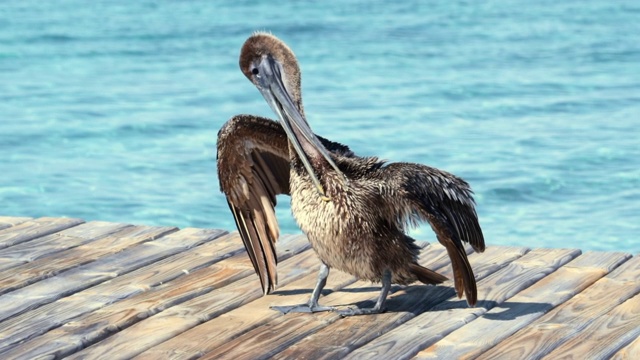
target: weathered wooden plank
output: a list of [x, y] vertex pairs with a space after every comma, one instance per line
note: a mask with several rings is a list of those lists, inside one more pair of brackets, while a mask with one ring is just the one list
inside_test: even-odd
[[[298, 359], [302, 358], [325, 359], [332, 359], [344, 357], [348, 353], [399, 325], [426, 311], [440, 302], [449, 298], [454, 294], [453, 290], [439, 292], [442, 296], [434, 297], [432, 293], [408, 290], [409, 294], [389, 297], [388, 312], [374, 317], [360, 316], [340, 319], [290, 346], [280, 353], [274, 355], [274, 358], [283, 359]], [[526, 253], [530, 249], [523, 247], [500, 247], [494, 246], [488, 248], [484, 253], [470, 257], [477, 281], [490, 275]], [[448, 266], [446, 275], [451, 276], [451, 272]], [[444, 284], [450, 287], [451, 283]], [[400, 303], [395, 304], [395, 300]]]
[[[286, 318], [280, 317], [269, 323], [265, 330], [262, 326], [247, 333], [198, 358], [204, 360], [217, 359], [221, 360], [225, 359], [246, 360], [271, 359], [278, 350], [296, 340], [303, 339], [306, 335], [314, 333], [323, 328], [323, 319], [327, 315], [332, 317], [334, 321], [340, 316], [335, 313], [324, 313], [322, 314], [294, 314]], [[309, 318], [315, 318], [317, 321], [308, 321]], [[274, 343], [278, 345], [273, 346]]]
[[[72, 222], [73, 226], [64, 230], [45, 236], [33, 238], [29, 241], [14, 245], [0, 250], [0, 271], [5, 271], [22, 264], [55, 254], [68, 249], [91, 242], [117, 232], [131, 225], [117, 223], [101, 222], [95, 221], [78, 225]], [[32, 231], [27, 237], [35, 236]], [[82, 220], [70, 219], [76, 221]]]
[[586, 327], [575, 337], [561, 345], [544, 357], [546, 359], [571, 359], [575, 358], [586, 359], [602, 359], [609, 358], [624, 347], [636, 339], [640, 334], [640, 294], [628, 300], [616, 307], [611, 311], [599, 317]]
[[8, 228], [14, 226], [32, 219], [33, 218], [27, 217], [18, 217], [0, 216], [0, 230]]
[[[142, 353], [136, 358], [155, 359], [188, 358], [194, 356], [199, 356], [203, 352], [219, 346], [226, 341], [261, 325], [281, 314], [272, 310], [268, 306], [296, 303], [303, 303], [307, 301], [316, 282], [318, 261], [309, 270], [308, 275], [285, 286], [281, 287], [271, 295], [259, 298], [238, 308], [226, 312]], [[334, 270], [329, 277], [324, 293], [338, 290], [357, 281], [353, 276]], [[232, 293], [227, 291], [229, 297], [241, 296], [243, 290], [239, 288]], [[437, 251], [431, 255], [436, 259], [440, 259], [440, 252]], [[329, 296], [325, 296], [321, 301], [325, 301]], [[419, 244], [423, 246], [427, 244]]]
[[9, 271], [0, 272], [0, 295], [50, 277], [67, 270], [94, 261], [103, 256], [115, 253], [143, 242], [150, 241], [167, 234], [179, 230], [174, 227], [160, 227], [136, 226], [125, 228], [121, 231], [90, 243], [76, 247], [60, 253], [53, 257], [47, 257], [38, 259], [13, 268]]
[[[16, 343], [25, 341], [62, 325], [72, 319], [128, 297], [145, 291], [231, 256], [241, 251], [240, 240], [235, 236], [222, 236], [224, 232], [220, 230], [185, 229], [100, 259], [86, 266], [75, 268], [58, 276], [58, 283], [69, 282], [68, 292], [78, 291], [72, 295], [27, 312], [0, 323], [0, 351], [4, 351]], [[96, 286], [89, 287], [86, 282], [92, 283]]]
[[[83, 220], [71, 218], [54, 218], [44, 217], [38, 219], [22, 221], [18, 220], [9, 220], [4, 223], [0, 223], [0, 232], [0, 249], [2, 249], [18, 244], [30, 241], [34, 239], [58, 232], [65, 229], [78, 225], [84, 222]], [[3, 224], [7, 226], [2, 227]]]
[[[243, 247], [236, 232], [226, 238], [233, 239], [234, 249], [231, 257], [226, 257], [221, 254], [229, 249], [213, 246], [226, 241], [220, 239], [191, 250], [203, 259], [198, 259], [191, 256], [188, 264], [172, 261], [176, 270], [185, 269], [185, 267], [206, 261], [206, 257], [215, 258], [219, 261], [209, 266], [193, 271], [186, 267], [188, 274], [170, 282], [160, 285], [148, 292], [139, 292], [123, 300], [102, 307], [97, 311], [86, 311], [84, 315], [76, 317], [71, 321], [39, 337], [23, 343], [0, 355], [10, 357], [38, 358], [49, 356], [67, 356], [112, 334], [127, 328], [157, 313], [224, 286], [241, 278], [253, 275], [254, 271], [245, 252], [239, 250]], [[283, 261], [309, 248], [309, 242], [302, 236], [289, 237], [285, 235], [278, 246], [278, 256]], [[73, 296], [78, 298], [78, 306], [84, 306], [83, 299], [93, 299], [92, 295], [83, 296], [79, 293]], [[138, 272], [160, 272], [154, 264], [144, 269], [139, 269]], [[40, 329], [41, 324], [33, 323], [33, 332]], [[116, 278], [117, 286], [128, 287]], [[148, 284], [136, 283], [138, 287]], [[58, 319], [59, 323], [63, 323], [65, 319]]]
[[502, 298], [487, 312], [470, 323], [452, 332], [446, 332], [447, 335], [436, 343], [418, 353], [416, 358], [452, 358], [461, 359], [474, 358], [494, 346], [502, 340], [541, 316], [549, 310], [573, 297], [629, 258], [630, 254], [614, 253], [588, 252], [525, 289], [516, 293], [505, 302]]
[[[93, 236], [85, 224], [34, 237], [25, 236], [17, 242], [0, 249], [0, 268], [3, 254], [12, 254], [30, 262], [15, 266], [9, 259], [7, 270], [0, 275], [0, 316], [0, 358], [56, 358], [70, 355], [74, 358], [126, 358], [140, 353], [140, 359], [205, 357], [210, 358], [258, 358], [273, 355], [277, 358], [299, 358], [370, 357], [372, 353], [387, 358], [405, 358], [430, 345], [419, 356], [502, 358], [525, 357], [530, 358], [607, 357], [636, 359], [640, 350], [640, 301], [639, 260], [623, 254], [584, 254], [548, 275], [537, 278], [527, 270], [510, 270], [512, 278], [495, 276], [511, 268], [500, 269], [507, 257], [480, 263], [472, 256], [481, 294], [480, 308], [467, 309], [462, 300], [454, 299], [451, 286], [393, 288], [386, 314], [341, 319], [335, 313], [282, 315], [267, 307], [306, 301], [317, 277], [314, 257], [291, 266], [277, 293], [262, 298], [257, 279], [238, 238], [223, 247], [220, 255], [210, 241], [165, 257], [151, 258], [136, 250], [141, 244], [126, 244], [126, 238], [143, 230], [135, 227], [121, 228], [115, 236]], [[329, 287], [320, 303], [328, 305], [357, 303], [369, 307], [380, 289], [338, 272], [332, 272]], [[39, 219], [9, 220], [13, 226], [2, 228], [4, 217], [0, 217], [0, 236]], [[395, 333], [405, 341], [413, 350], [403, 353], [397, 349], [403, 345], [384, 343], [385, 337]], [[4, 310], [25, 300], [34, 304], [2, 320]], [[48, 292], [61, 293], [66, 297], [41, 302]], [[527, 266], [537, 266], [547, 272], [548, 258], [535, 264], [530, 260]], [[513, 283], [523, 279], [529, 282], [525, 290], [517, 290]], [[421, 330], [410, 332], [408, 325], [417, 324], [420, 317]], [[386, 347], [389, 351], [374, 353], [364, 351]], [[34, 287], [21, 298], [9, 297]], [[514, 346], [524, 347], [525, 351], [510, 353]], [[487, 289], [483, 286], [489, 278], [494, 280]], [[447, 259], [444, 255], [435, 253], [438, 261]], [[451, 276], [448, 267], [439, 271]]]
[[[257, 278], [253, 277], [243, 278], [231, 284], [182, 303], [165, 310], [143, 321], [139, 322], [88, 348], [69, 356], [69, 360], [74, 359], [99, 358], [107, 356], [111, 359], [128, 359], [150, 348], [186, 331], [203, 322], [227, 312], [262, 296], [262, 292]], [[317, 256], [311, 251], [306, 251], [278, 264], [280, 273], [285, 275], [278, 281], [284, 284], [297, 280], [315, 269], [318, 264]], [[137, 338], [135, 347], [130, 346], [130, 338]], [[249, 262], [244, 263], [249, 267]]]
[[91, 263], [71, 269], [56, 276], [49, 278], [0, 296], [0, 322], [21, 313], [38, 307], [87, 288], [99, 283], [139, 268], [174, 254], [209, 241], [219, 236], [222, 231], [213, 232], [199, 229], [185, 229], [178, 232], [162, 237], [157, 240], [144, 243], [129, 250], [105, 257]]
[[[478, 282], [478, 295], [479, 301], [475, 308], [468, 308], [466, 303], [451, 296], [450, 300], [437, 305], [428, 312], [421, 314], [347, 355], [347, 358], [369, 358], [389, 355], [389, 358], [409, 358], [425, 347], [437, 341], [450, 332], [464, 325], [500, 302], [504, 301], [523, 289], [530, 286], [571, 260], [579, 254], [579, 250], [553, 249], [535, 249], [512, 262], [504, 268]], [[452, 296], [450, 291], [447, 295]]]
[[618, 305], [640, 292], [640, 257], [636, 256], [623, 264], [605, 277], [599, 280], [579, 294], [552, 310], [548, 313], [481, 355], [477, 360], [488, 359], [513, 359], [517, 358], [538, 359], [547, 354], [559, 345], [576, 336], [589, 324]]
[[633, 360], [640, 359], [640, 335], [635, 340], [612, 356], [612, 360]]

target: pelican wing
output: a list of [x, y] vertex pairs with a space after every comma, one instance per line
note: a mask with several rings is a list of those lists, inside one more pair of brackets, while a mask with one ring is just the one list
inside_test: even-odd
[[279, 236], [279, 228], [275, 214], [276, 194], [289, 194], [289, 153], [286, 133], [276, 121], [249, 115], [237, 115], [224, 124], [218, 133], [217, 150], [217, 165], [221, 191], [225, 193], [229, 207], [233, 215], [239, 232], [254, 268], [259, 277], [265, 295], [272, 290], [277, 282], [275, 242]]
[[[265, 118], [249, 115], [237, 115], [226, 122], [218, 133], [217, 150], [217, 165], [221, 191], [225, 193], [229, 207], [234, 217], [238, 230], [254, 268], [260, 279], [264, 294], [267, 294], [274, 289], [277, 282], [277, 259], [275, 243], [279, 236], [279, 228], [275, 213], [276, 195], [289, 194], [290, 160], [287, 136], [283, 128], [278, 122]], [[348, 147], [319, 137], [320, 141], [329, 151], [345, 156], [354, 156]]]
[[439, 241], [446, 248], [452, 263], [455, 287], [460, 298], [464, 291], [469, 305], [474, 305], [477, 300], [477, 292], [474, 274], [468, 261], [463, 242], [467, 242], [478, 252], [484, 251], [485, 245], [482, 231], [480, 227], [475, 209], [475, 203], [472, 196], [473, 192], [467, 182], [449, 173], [433, 168], [418, 164], [402, 163], [393, 163], [383, 168], [386, 176], [391, 177], [390, 183], [397, 183], [402, 190], [401, 194], [406, 201], [400, 213], [405, 214], [404, 219], [408, 221], [415, 217], [428, 221], [436, 234]]

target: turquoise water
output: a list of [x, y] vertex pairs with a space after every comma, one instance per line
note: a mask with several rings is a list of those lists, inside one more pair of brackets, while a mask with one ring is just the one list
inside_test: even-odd
[[[389, 160], [421, 162], [447, 170], [466, 178], [476, 190], [479, 214], [488, 244], [563, 247], [640, 252], [640, 4], [636, 1], [501, 1], [401, 2], [397, 4], [331, 1], [269, 4], [252, 1], [46, 1], [24, 0], [0, 4], [0, 214], [16, 216], [65, 216], [140, 224], [235, 228], [223, 196], [219, 193], [215, 165], [215, 142], [218, 129], [233, 114], [246, 113], [274, 117], [258, 91], [243, 77], [236, 62], [241, 44], [253, 30], [269, 30], [290, 44], [301, 62], [306, 110], [311, 125], [319, 134], [350, 145], [359, 155], [378, 155]], [[298, 232], [282, 197], [279, 212], [284, 233]], [[435, 241], [429, 226], [413, 231], [419, 239]]]

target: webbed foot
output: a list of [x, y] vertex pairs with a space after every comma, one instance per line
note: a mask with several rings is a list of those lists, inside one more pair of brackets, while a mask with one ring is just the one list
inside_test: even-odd
[[297, 304], [299, 305], [281, 306], [271, 306], [270, 309], [278, 311], [283, 314], [294, 313], [310, 313], [330, 311], [334, 311], [335, 309], [334, 307], [326, 306], [303, 304]]
[[360, 315], [366, 315], [383, 313], [385, 309], [375, 308], [377, 307], [369, 308], [365, 308], [351, 307], [346, 309], [340, 310], [335, 310], [340, 316], [344, 317]]

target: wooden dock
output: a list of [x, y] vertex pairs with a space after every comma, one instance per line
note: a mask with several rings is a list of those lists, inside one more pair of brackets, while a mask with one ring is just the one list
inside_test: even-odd
[[[73, 359], [260, 359], [264, 358], [289, 359], [402, 359], [406, 358], [551, 359], [569, 358], [584, 359], [640, 359], [640, 256], [617, 252], [582, 252], [577, 249], [533, 249], [522, 247], [488, 246], [486, 253], [469, 255], [478, 280], [479, 302], [473, 309], [456, 297], [450, 280], [441, 286], [393, 286], [385, 314], [344, 318], [334, 313], [280, 315], [268, 306], [306, 302], [313, 288], [319, 263], [304, 236], [283, 236], [279, 243], [279, 286], [276, 292], [263, 298], [258, 280], [237, 235], [220, 230], [145, 226], [61, 218], [30, 218], [0, 217], [0, 359], [68, 358]], [[360, 281], [334, 270], [320, 303], [330, 305], [372, 305], [379, 292], [378, 284]], [[420, 263], [451, 277], [451, 269], [444, 249], [438, 244], [425, 244]]]

